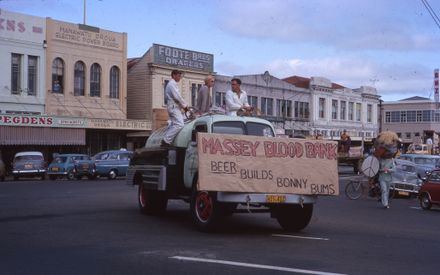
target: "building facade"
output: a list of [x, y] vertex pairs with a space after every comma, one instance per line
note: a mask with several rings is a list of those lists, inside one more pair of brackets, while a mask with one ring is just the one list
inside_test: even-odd
[[428, 137], [434, 140], [434, 144], [438, 144], [438, 134], [440, 131], [440, 104], [428, 98], [418, 97], [413, 97], [396, 101], [382, 102], [381, 119], [381, 126], [382, 130], [387, 131], [387, 130], [396, 132], [405, 147], [412, 143], [424, 143]]
[[[310, 100], [311, 102], [310, 92], [306, 89], [297, 87], [272, 75], [267, 71], [262, 74], [233, 76], [238, 78], [242, 81], [241, 88], [248, 94], [248, 101], [250, 105], [257, 108], [261, 113], [262, 117], [272, 122], [278, 133], [293, 136], [303, 135], [306, 136], [310, 134]], [[224, 100], [226, 91], [231, 90], [231, 80], [233, 77], [222, 75], [217, 75], [214, 88], [215, 105], [224, 108], [225, 104]]]
[[171, 79], [171, 70], [176, 69], [183, 71], [183, 76], [179, 84], [181, 94], [185, 101], [191, 106], [195, 106], [198, 90], [203, 85], [206, 76], [213, 73], [213, 60], [214, 58], [212, 54], [183, 49], [158, 44], [154, 44], [142, 57], [129, 60], [128, 65], [127, 106], [127, 116], [131, 119], [138, 119], [147, 120], [152, 122], [152, 129], [138, 134], [138, 141], [137, 146], [143, 146], [145, 139], [153, 130], [166, 125], [168, 117], [167, 115], [165, 97], [165, 88], [167, 84]]
[[343, 130], [347, 131], [353, 141], [368, 142], [378, 135], [379, 129], [379, 97], [375, 88], [363, 86], [357, 89], [350, 89], [334, 83], [327, 79], [322, 77], [314, 77], [308, 78], [297, 76], [291, 76], [283, 80], [292, 84], [292, 85], [306, 89], [310, 94], [310, 130], [312, 135], [319, 135], [327, 139], [333, 139], [338, 140]]

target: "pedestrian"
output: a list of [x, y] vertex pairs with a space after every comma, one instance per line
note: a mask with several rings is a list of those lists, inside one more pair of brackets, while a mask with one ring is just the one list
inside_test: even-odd
[[379, 180], [380, 184], [381, 192], [381, 201], [384, 208], [387, 209], [389, 208], [389, 196], [390, 188], [392, 180], [392, 173], [394, 170], [394, 166], [395, 166], [393, 158], [380, 158]]
[[208, 75], [204, 80], [205, 84], [201, 87], [198, 93], [197, 100], [195, 108], [198, 110], [199, 114], [209, 113], [211, 106], [211, 97], [210, 90], [213, 86], [215, 81], [214, 77], [212, 75]]
[[182, 72], [178, 70], [173, 70], [171, 73], [171, 79], [168, 83], [166, 87], [165, 92], [169, 121], [170, 121], [165, 133], [163, 140], [161, 142], [161, 146], [170, 146], [173, 141], [175, 137], [184, 126], [184, 120], [183, 115], [181, 110], [188, 111], [188, 107], [181, 95], [178, 84], [182, 77]]
[[433, 154], [433, 141], [431, 137], [428, 137], [426, 140], [427, 148], [429, 152], [429, 154]]
[[241, 80], [237, 78], [233, 78], [231, 81], [231, 90], [227, 91], [226, 94], [225, 98], [226, 106], [226, 114], [232, 116], [237, 116], [237, 111], [241, 109], [245, 111], [252, 111], [252, 107], [248, 104], [247, 93], [240, 88], [241, 82]]

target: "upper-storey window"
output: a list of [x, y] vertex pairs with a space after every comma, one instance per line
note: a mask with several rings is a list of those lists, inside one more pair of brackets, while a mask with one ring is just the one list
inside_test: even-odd
[[75, 63], [74, 70], [74, 95], [77, 96], [84, 96], [85, 94], [85, 64], [81, 61], [79, 61]]
[[118, 99], [119, 98], [120, 82], [120, 71], [118, 67], [117, 66], [113, 66], [110, 71], [110, 98], [114, 98]]
[[60, 58], [55, 58], [52, 63], [52, 92], [57, 93], [63, 93], [64, 81], [64, 61]]
[[22, 59], [22, 55], [18, 54], [12, 53], [11, 60], [11, 93], [13, 94], [17, 94], [21, 92], [21, 78], [22, 64], [21, 66]]
[[90, 75], [90, 96], [95, 97], [100, 97], [101, 95], [101, 68], [99, 64], [95, 63], [91, 66]]

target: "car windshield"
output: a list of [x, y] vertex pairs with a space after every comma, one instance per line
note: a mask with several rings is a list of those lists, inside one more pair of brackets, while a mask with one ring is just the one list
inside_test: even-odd
[[32, 161], [43, 160], [43, 157], [39, 155], [24, 155], [20, 156], [17, 156], [15, 159], [15, 161]]
[[259, 136], [270, 137], [274, 137], [274, 134], [271, 127], [265, 124], [259, 123], [249, 122], [245, 125], [247, 126], [248, 134], [248, 135]]
[[417, 164], [435, 165], [437, 164], [438, 160], [439, 159], [431, 158], [415, 158], [414, 161]]
[[237, 121], [226, 121], [222, 122], [215, 122], [212, 126], [212, 133], [231, 134], [244, 135], [245, 133], [245, 126], [243, 122]]

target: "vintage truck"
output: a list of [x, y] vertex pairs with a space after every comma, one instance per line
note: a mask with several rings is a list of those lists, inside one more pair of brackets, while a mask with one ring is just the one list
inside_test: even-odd
[[339, 141], [338, 150], [338, 162], [339, 164], [343, 163], [351, 165], [353, 168], [353, 172], [357, 174], [360, 170], [360, 168], [364, 159], [363, 150], [364, 152], [363, 146], [354, 146], [346, 147], [340, 146], [340, 142]]
[[[199, 162], [201, 142], [197, 142], [203, 135], [204, 147], [204, 152], [209, 144], [215, 144], [205, 142], [207, 137], [218, 134], [226, 134], [230, 137], [246, 137], [257, 136], [271, 141], [290, 140], [296, 140], [275, 138], [272, 124], [266, 120], [254, 117], [227, 116], [216, 114], [212, 114], [199, 117], [186, 123], [170, 147], [160, 147], [166, 128], [155, 130], [148, 139], [144, 147], [135, 151], [131, 159], [127, 176], [128, 185], [138, 185], [138, 203], [141, 213], [148, 215], [160, 215], [166, 210], [168, 199], [181, 199], [189, 203], [191, 215], [195, 226], [201, 231], [215, 231], [219, 222], [223, 216], [230, 215], [235, 212], [270, 212], [272, 217], [277, 219], [282, 228], [289, 231], [296, 231], [301, 230], [309, 224], [313, 211], [313, 206], [319, 194], [328, 195], [337, 195], [339, 191], [337, 182], [322, 188], [310, 182], [308, 186], [304, 181], [304, 187], [313, 191], [293, 193], [261, 192], [252, 192], [223, 188], [207, 190], [203, 189], [199, 177]], [[213, 179], [209, 182], [217, 181], [221, 185], [236, 171], [237, 164], [233, 161], [221, 161], [227, 156], [225, 151], [225, 156], [219, 155], [217, 162], [203, 163], [208, 167], [202, 171], [212, 170]], [[274, 172], [269, 169], [273, 160], [273, 153], [270, 159], [264, 159], [257, 161], [260, 165], [267, 168], [266, 172], [247, 171], [245, 178], [257, 178], [259, 187], [265, 182], [262, 178], [275, 180]], [[245, 151], [248, 141], [236, 142], [229, 147], [231, 151], [241, 146], [243, 155], [247, 155]], [[277, 184], [282, 185], [281, 181], [297, 185], [302, 183], [279, 178]], [[320, 170], [313, 166], [309, 169], [299, 168], [318, 175]], [[337, 171], [336, 150], [336, 145], [334, 145], [334, 167]], [[228, 156], [234, 160], [241, 156]], [[290, 155], [289, 159], [300, 156]], [[221, 148], [215, 147], [217, 153]], [[254, 144], [260, 144], [259, 140]], [[324, 179], [329, 177], [325, 174]]]

